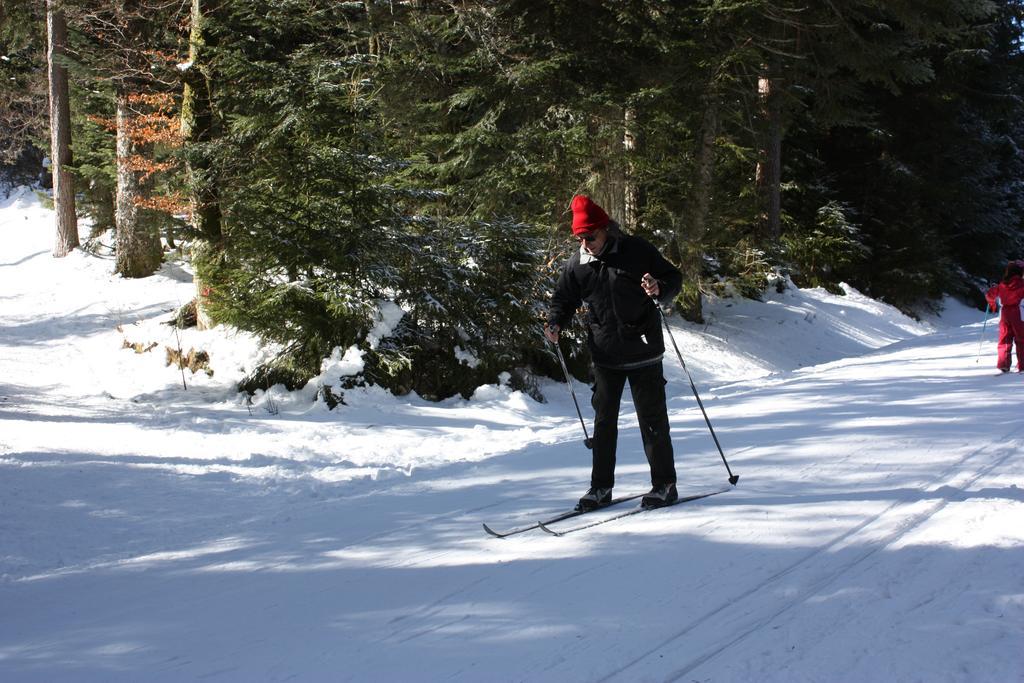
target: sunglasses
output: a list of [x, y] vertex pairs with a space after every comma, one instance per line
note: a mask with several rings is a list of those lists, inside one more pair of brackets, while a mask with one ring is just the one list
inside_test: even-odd
[[580, 242], [584, 242], [589, 243], [594, 242], [597, 238], [597, 236], [591, 233], [592, 234], [586, 234], [574, 236], [574, 239]]

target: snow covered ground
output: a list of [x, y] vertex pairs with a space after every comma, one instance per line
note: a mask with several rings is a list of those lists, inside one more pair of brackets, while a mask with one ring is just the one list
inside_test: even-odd
[[[941, 316], [919, 323], [861, 295], [790, 289], [763, 301], [714, 300], [706, 326], [672, 324], [739, 485], [724, 495], [623, 519], [558, 538], [535, 531], [501, 540], [483, 534], [481, 522], [506, 529], [567, 508], [587, 488], [589, 460], [566, 386], [545, 382], [546, 405], [503, 386], [480, 387], [473, 399], [433, 403], [374, 390], [351, 391], [333, 413], [305, 392], [271, 391], [247, 403], [231, 386], [262, 354], [253, 338], [225, 330], [179, 332], [161, 323], [192, 294], [188, 271], [174, 263], [141, 282], [114, 278], [111, 259], [77, 252], [62, 261], [51, 258], [52, 218], [29, 191], [20, 190], [0, 203], [0, 680], [5, 681], [898, 681], [1024, 681], [1024, 424], [1020, 408], [1021, 375], [995, 376], [994, 321], [951, 301]], [[726, 472], [675, 357], [666, 359], [681, 494], [726, 486]], [[644, 491], [648, 477], [630, 404], [622, 415], [617, 494]], [[213, 377], [166, 367], [164, 347], [207, 350]]]

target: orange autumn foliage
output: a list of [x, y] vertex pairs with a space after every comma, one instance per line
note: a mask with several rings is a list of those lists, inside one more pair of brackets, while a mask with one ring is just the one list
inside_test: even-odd
[[[180, 119], [175, 112], [174, 98], [169, 93], [133, 93], [127, 97], [131, 113], [126, 122], [126, 128], [123, 132], [128, 136], [134, 147], [149, 150], [160, 147], [165, 150], [175, 150], [182, 146]], [[128, 170], [140, 174], [140, 181], [144, 183], [159, 173], [172, 173], [181, 168], [180, 161], [174, 158], [158, 161], [150, 155], [135, 154], [123, 160]], [[156, 194], [135, 200], [138, 206], [176, 215], [189, 214], [189, 201], [178, 192], [167, 194]], [[117, 132], [117, 123], [112, 117], [88, 116], [91, 122], [113, 133]]]

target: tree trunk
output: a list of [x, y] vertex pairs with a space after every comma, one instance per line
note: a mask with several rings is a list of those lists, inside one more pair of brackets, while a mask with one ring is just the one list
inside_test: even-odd
[[[222, 247], [222, 235], [221, 214], [216, 181], [212, 176], [212, 167], [202, 154], [189, 154], [187, 167], [192, 223], [200, 237], [193, 249], [192, 260], [197, 269], [195, 276], [197, 325], [200, 330], [214, 326], [207, 305], [209, 290], [199, 271], [205, 259], [214, 258]], [[206, 55], [207, 40], [203, 10], [204, 0], [192, 0], [189, 68], [185, 70], [181, 120], [181, 132], [185, 146], [211, 141], [215, 137], [212, 103], [212, 87]], [[214, 11], [215, 2], [205, 2], [206, 11]]]
[[609, 217], [618, 222], [625, 231], [630, 232], [637, 228], [640, 195], [631, 179], [632, 167], [631, 157], [636, 153], [639, 140], [636, 134], [635, 109], [610, 106], [602, 112], [602, 125], [596, 126], [603, 134], [594, 136], [593, 149], [594, 162], [593, 173], [596, 180], [591, 197], [605, 210]]
[[116, 159], [117, 189], [115, 203], [116, 245], [115, 272], [126, 278], [148, 277], [159, 269], [162, 258], [162, 250], [158, 230], [154, 227], [147, 227], [140, 222], [138, 206], [142, 191], [138, 172], [133, 167], [136, 151], [130, 134], [131, 116], [128, 93], [122, 88], [118, 88], [116, 96]]
[[624, 201], [623, 226], [627, 232], [635, 232], [639, 228], [644, 206], [645, 197], [642, 188], [637, 179], [635, 158], [642, 152], [642, 139], [635, 107], [626, 107], [624, 114], [624, 131], [623, 144], [626, 160], [624, 191]]
[[691, 233], [697, 242], [702, 242], [706, 233], [707, 218], [710, 208], [712, 186], [715, 164], [715, 142], [718, 131], [718, 101], [716, 96], [709, 96], [705, 99], [700, 140], [697, 152], [697, 182], [694, 186], [691, 204]]
[[704, 99], [701, 129], [696, 152], [696, 176], [688, 203], [686, 221], [689, 227], [678, 232], [676, 237], [677, 259], [684, 276], [684, 292], [680, 299], [680, 313], [685, 319], [695, 322], [703, 322], [702, 309], [701, 286], [704, 252], [716, 157], [715, 142], [717, 137], [719, 121], [718, 116], [719, 104], [717, 95], [709, 90]]
[[756, 170], [755, 178], [757, 193], [762, 209], [761, 221], [763, 238], [770, 244], [777, 243], [781, 235], [781, 177], [782, 125], [779, 92], [779, 81], [766, 67], [766, 73], [758, 79], [758, 92], [764, 124], [764, 140]]
[[74, 189], [74, 181], [70, 168], [72, 161], [69, 95], [67, 71], [58, 61], [65, 51], [67, 40], [67, 29], [63, 12], [55, 7], [55, 0], [47, 0], [47, 52], [49, 87], [49, 111], [50, 117], [52, 188], [56, 220], [56, 238], [53, 253], [54, 257], [64, 257], [79, 245]]
[[368, 38], [367, 53], [374, 57], [379, 57], [381, 52], [379, 38], [376, 25], [375, 16], [374, 0], [364, 0], [364, 7], [367, 15], [368, 33]]

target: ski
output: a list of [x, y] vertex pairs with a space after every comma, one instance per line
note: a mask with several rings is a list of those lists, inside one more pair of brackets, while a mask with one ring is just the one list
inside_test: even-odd
[[710, 497], [729, 491], [732, 487], [714, 491], [680, 497], [671, 503], [658, 507], [637, 507], [624, 512], [597, 520], [591, 523], [563, 530], [555, 530], [548, 527], [553, 521], [538, 522], [537, 527], [549, 534], [556, 536], [562, 536], [593, 527], [640, 513], [671, 507], [680, 504]]
[[621, 503], [642, 498], [644, 493], [631, 495], [617, 498], [613, 498], [608, 504], [599, 507], [592, 510], [578, 510], [574, 509], [557, 515], [541, 522], [537, 522], [530, 525], [511, 529], [506, 531], [496, 531], [483, 522], [483, 527], [486, 532], [491, 535], [498, 538], [503, 538], [540, 528], [544, 525], [553, 524], [560, 521], [583, 515], [587, 513], [599, 510], [603, 510]]

